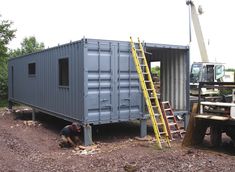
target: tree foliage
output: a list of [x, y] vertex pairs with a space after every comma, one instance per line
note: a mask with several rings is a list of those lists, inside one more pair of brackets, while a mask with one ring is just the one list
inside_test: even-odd
[[235, 72], [235, 69], [233, 68], [229, 68], [224, 71], [232, 72]]
[[11, 50], [10, 53], [10, 57], [15, 57], [24, 55], [36, 52], [44, 49], [44, 43], [39, 43], [34, 36], [30, 36], [30, 37], [27, 38], [27, 37], [23, 39], [22, 44], [21, 42], [21, 47], [14, 50]]
[[[39, 51], [43, 49], [44, 49], [44, 43], [39, 43], [34, 36], [30, 36], [32, 37], [24, 38], [23, 41], [21, 43], [21, 47], [14, 50], [10, 50], [6, 56], [11, 58], [24, 55]], [[8, 86], [7, 85], [8, 74], [7, 65], [7, 60], [9, 59], [6, 59], [6, 61], [4, 63], [2, 75], [3, 77], [1, 83], [2, 92], [3, 96], [7, 95]]]
[[160, 66], [156, 66], [151, 68], [151, 73], [154, 74], [158, 74], [156, 75], [160, 76]]
[[8, 74], [7, 76], [7, 71], [8, 49], [7, 45], [8, 45], [11, 40], [15, 37], [15, 34], [16, 30], [11, 28], [13, 23], [14, 22], [12, 22], [8, 20], [3, 20], [0, 14], [0, 97], [6, 96], [7, 94], [7, 88], [8, 90], [7, 84], [7, 80]]
[[3, 57], [7, 57], [7, 50], [8, 50], [7, 46], [11, 40], [15, 37], [15, 34], [16, 30], [12, 29], [11, 29], [13, 22], [12, 22], [8, 20], [2, 20], [1, 18], [1, 14], [0, 16], [0, 54], [1, 60]]
[[23, 55], [39, 51], [43, 49], [44, 49], [44, 43], [39, 43], [34, 36], [28, 37], [29, 38], [24, 38], [21, 44], [21, 47], [16, 49], [17, 50], [9, 50], [7, 46], [12, 39], [15, 38], [15, 34], [16, 30], [12, 28], [12, 24], [14, 23], [8, 20], [3, 20], [0, 14], [0, 99], [1, 97], [5, 97], [7, 96], [8, 86], [7, 84], [8, 80], [8, 66], [7, 64], [9, 57], [14, 57]]

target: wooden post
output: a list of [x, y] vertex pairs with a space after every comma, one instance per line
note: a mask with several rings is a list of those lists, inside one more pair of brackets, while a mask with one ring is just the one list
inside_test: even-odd
[[192, 113], [190, 116], [189, 122], [184, 139], [182, 143], [183, 146], [191, 146], [198, 145], [202, 143], [207, 129], [209, 125], [209, 122], [205, 120], [200, 119], [196, 119], [195, 116], [197, 114]]

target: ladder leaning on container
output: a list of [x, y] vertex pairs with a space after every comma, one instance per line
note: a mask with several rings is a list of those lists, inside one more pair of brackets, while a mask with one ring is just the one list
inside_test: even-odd
[[133, 43], [132, 37], [130, 37], [130, 41], [132, 54], [136, 68], [139, 78], [141, 85], [141, 86], [145, 100], [152, 123], [153, 128], [156, 139], [156, 141], [158, 148], [162, 149], [162, 143], [166, 143], [170, 148], [170, 143], [169, 136], [167, 131], [165, 122], [157, 96], [152, 79], [148, 65], [143, 47], [138, 37], [138, 48], [136, 48], [134, 41]]

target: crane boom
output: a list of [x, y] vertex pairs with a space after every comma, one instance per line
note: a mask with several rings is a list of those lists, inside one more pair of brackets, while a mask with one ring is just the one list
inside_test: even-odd
[[193, 23], [196, 36], [198, 44], [198, 45], [200, 52], [202, 62], [209, 62], [209, 58], [208, 57], [206, 48], [203, 35], [202, 32], [200, 23], [197, 12], [196, 8], [192, 0], [187, 0], [186, 4], [190, 6], [191, 8], [191, 16]]

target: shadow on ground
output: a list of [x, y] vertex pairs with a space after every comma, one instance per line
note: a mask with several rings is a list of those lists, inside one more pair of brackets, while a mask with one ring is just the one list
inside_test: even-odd
[[218, 147], [215, 147], [211, 146], [209, 139], [209, 135], [207, 136], [205, 136], [203, 143], [199, 146], [195, 147], [202, 150], [208, 150], [220, 153], [224, 153], [226, 154], [235, 156], [235, 147], [234, 143], [231, 138], [227, 136], [224, 134], [223, 133], [222, 141], [222, 145]]
[[[93, 141], [96, 142], [112, 142], [116, 140], [120, 140], [132, 138], [141, 136], [140, 135], [140, 124], [138, 120], [131, 122], [109, 123], [111, 124], [93, 125], [92, 127], [92, 131]], [[59, 133], [62, 128], [67, 125], [71, 124], [71, 122], [66, 121], [62, 119], [58, 118], [39, 112], [37, 112], [36, 115], [36, 121], [37, 121], [42, 124], [43, 127], [55, 133]], [[14, 116], [15, 120], [21, 120], [23, 121], [32, 120], [32, 116], [31, 111], [27, 111], [23, 112], [21, 111], [17, 113], [14, 113]], [[148, 126], [148, 134], [153, 135], [153, 131], [151, 127], [152, 126]], [[83, 138], [83, 132], [81, 132], [81, 138]]]
[[[135, 137], [139, 137], [140, 133], [140, 126], [139, 121], [135, 120], [137, 121], [129, 122], [113, 123], [109, 124], [97, 125], [92, 126], [92, 132], [93, 140], [96, 144], [96, 142], [101, 142], [105, 143], [118, 141], [123, 140], [131, 139]], [[37, 121], [43, 125], [41, 126], [59, 135], [61, 129], [65, 126], [71, 124], [70, 122], [51, 116], [40, 112], [36, 113], [36, 121]], [[211, 151], [219, 153], [224, 153], [235, 156], [235, 148], [234, 144], [231, 143], [231, 139], [228, 137], [224, 137], [223, 140], [223, 144], [219, 147], [212, 147], [210, 144], [209, 140], [209, 136], [206, 136], [202, 145], [194, 147], [197, 148], [197, 149]], [[32, 116], [30, 111], [22, 113], [23, 112], [15, 113], [14, 114], [15, 120], [20, 120], [24, 121], [31, 120]], [[153, 131], [150, 125], [148, 125], [148, 135], [152, 135], [153, 137]], [[83, 140], [83, 132], [81, 132], [81, 140]]]

